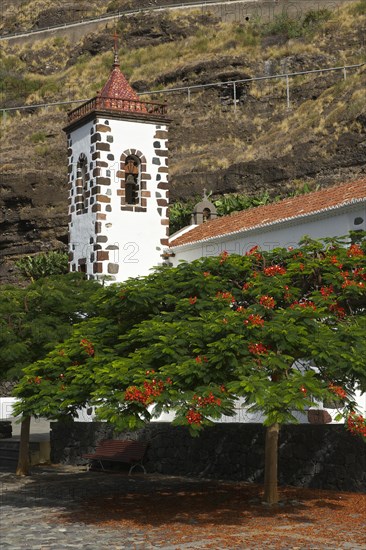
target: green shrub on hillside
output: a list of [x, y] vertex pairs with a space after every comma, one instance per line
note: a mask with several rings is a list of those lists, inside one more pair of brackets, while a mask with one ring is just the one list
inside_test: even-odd
[[351, 10], [352, 14], [357, 15], [365, 15], [366, 13], [366, 0], [360, 0], [360, 2], [359, 2], [352, 7]]
[[295, 18], [284, 12], [276, 16], [273, 21], [267, 24], [262, 27], [262, 35], [266, 36], [271, 35], [284, 35], [289, 39], [302, 37], [308, 34], [330, 18], [333, 13], [329, 10], [324, 8], [317, 10], [311, 10], [305, 14], [302, 18]]
[[41, 130], [34, 133], [29, 136], [29, 140], [33, 143], [35, 144], [40, 143], [44, 143], [46, 140], [46, 136], [45, 132]]
[[[259, 195], [251, 196], [244, 194], [230, 194], [224, 195], [217, 199], [211, 200], [216, 208], [218, 216], [224, 216], [239, 211], [268, 204], [272, 202], [276, 202], [287, 197], [293, 197], [311, 192], [319, 189], [319, 186], [310, 185], [302, 180], [293, 180], [293, 190], [287, 193], [285, 197], [280, 195], [272, 196], [266, 191]], [[195, 197], [187, 201], [176, 201], [170, 205], [169, 211], [170, 217], [170, 235], [191, 223], [191, 217], [195, 206], [202, 198], [196, 195]]]
[[43, 253], [33, 256], [27, 256], [22, 258], [15, 263], [16, 266], [24, 277], [33, 281], [52, 275], [60, 275], [68, 272], [68, 254], [61, 251], [51, 251], [47, 253]]

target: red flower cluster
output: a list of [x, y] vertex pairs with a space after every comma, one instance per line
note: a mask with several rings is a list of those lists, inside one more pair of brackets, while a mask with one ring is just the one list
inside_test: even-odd
[[221, 399], [215, 397], [211, 391], [207, 397], [202, 397], [195, 395], [194, 395], [193, 399], [196, 403], [197, 406], [202, 408], [203, 407], [214, 404], [214, 405], [221, 406]]
[[335, 303], [336, 304], [332, 304], [329, 306], [329, 310], [337, 314], [338, 317], [342, 319], [346, 316], [346, 312], [344, 308]]
[[80, 346], [84, 348], [84, 350], [89, 356], [93, 357], [95, 353], [94, 347], [90, 341], [86, 339], [82, 339], [80, 343]]
[[226, 300], [233, 302], [235, 302], [235, 299], [233, 295], [229, 292], [224, 292], [218, 291], [216, 295], [216, 298]]
[[186, 417], [189, 424], [193, 424], [200, 425], [203, 417], [202, 416], [199, 412], [193, 409], [191, 409], [187, 412]]
[[208, 360], [205, 354], [202, 358], [199, 354], [195, 359], [196, 363], [202, 363], [203, 360], [204, 363], [208, 363]]
[[307, 389], [303, 386], [301, 386], [300, 391], [306, 398], [307, 395]]
[[265, 295], [263, 296], [261, 296], [259, 302], [262, 306], [268, 309], [272, 309], [275, 307], [276, 303], [273, 297]]
[[243, 290], [247, 290], [253, 286], [253, 283], [246, 282], [246, 284], [245, 282], [242, 288]]
[[354, 276], [363, 279], [365, 282], [366, 280], [366, 273], [364, 268], [355, 268], [353, 272]]
[[264, 322], [264, 320], [260, 315], [256, 314], [251, 314], [244, 322], [244, 324], [249, 325], [259, 326], [263, 326]]
[[196, 363], [202, 363], [203, 360], [206, 364], [208, 361], [208, 360], [206, 356], [205, 356], [202, 358], [201, 356], [197, 356], [195, 359]]
[[293, 302], [290, 306], [290, 308], [300, 307], [305, 309], [306, 308], [310, 308], [314, 310], [316, 310], [316, 306], [313, 301], [308, 300], [305, 300], [301, 301], [297, 301]]
[[284, 288], [285, 292], [284, 293], [284, 298], [285, 300], [289, 300], [291, 297], [291, 292], [289, 290], [289, 286], [285, 285]]
[[189, 297], [189, 301], [191, 305], [194, 305], [197, 301], [197, 297], [195, 296], [193, 297]]
[[126, 389], [124, 397], [125, 401], [129, 401], [140, 402], [145, 405], [146, 405], [147, 401], [146, 397], [144, 393], [141, 389], [136, 386], [130, 386], [130, 387]]
[[255, 246], [254, 246], [248, 251], [247, 251], [245, 255], [247, 256], [251, 256], [252, 255], [258, 260], [262, 259], [262, 255], [258, 252], [259, 248], [259, 246], [257, 245]]
[[328, 285], [330, 286], [324, 286], [320, 288], [320, 293], [321, 291], [322, 296], [326, 297], [332, 294], [334, 291], [333, 285]]
[[[212, 392], [210, 392], [207, 397], [203, 397], [195, 395], [193, 397], [194, 404], [192, 408], [187, 412], [186, 417], [189, 424], [193, 424], [200, 425], [202, 421], [203, 417], [202, 413], [197, 410], [198, 408], [202, 409], [210, 405], [214, 405], [221, 406], [221, 398], [216, 398]], [[226, 391], [223, 386], [220, 388], [222, 392]]]
[[204, 271], [206, 272], [203, 272], [204, 277], [209, 277], [210, 276], [210, 272]]
[[250, 353], [257, 355], [263, 354], [267, 354], [269, 350], [268, 349], [264, 344], [259, 342], [260, 343], [252, 343], [248, 345], [248, 349]]
[[32, 383], [39, 384], [41, 383], [42, 379], [40, 376], [36, 376], [36, 377], [28, 379], [28, 383]]
[[[366, 275], [363, 268], [356, 268], [351, 273], [348, 271], [341, 271], [341, 276], [343, 280], [342, 288], [346, 288], [349, 286], [356, 286], [362, 288], [366, 285], [362, 282], [366, 280]], [[352, 275], [356, 278], [360, 278], [363, 280], [361, 281], [356, 281], [355, 279], [349, 278], [353, 276]]]
[[362, 281], [358, 282], [354, 280], [348, 278], [348, 272], [342, 272], [342, 276], [344, 277], [344, 281], [342, 285], [342, 288], [346, 288], [350, 286], [356, 286], [360, 288], [364, 288], [365, 285], [364, 284]]
[[145, 381], [144, 384], [144, 392], [146, 396], [150, 399], [150, 398], [160, 396], [164, 389], [165, 389], [165, 385], [163, 381], [159, 381], [153, 380], [151, 382]]
[[226, 251], [223, 251], [220, 255], [220, 262], [218, 263], [222, 264], [224, 263], [229, 255], [230, 254]]
[[331, 256], [330, 260], [332, 264], [333, 264], [339, 267], [339, 269], [342, 269], [343, 265], [344, 264], [341, 264], [336, 256]]
[[282, 275], [286, 273], [286, 269], [278, 265], [274, 265], [264, 269], [263, 271], [266, 276], [269, 276]]
[[359, 257], [364, 256], [364, 253], [360, 246], [356, 244], [352, 244], [348, 250], [347, 252], [347, 256], [350, 257]]
[[[129, 401], [142, 403], [144, 405], [151, 404], [154, 400], [154, 398], [159, 396], [164, 391], [165, 387], [165, 383], [162, 381], [158, 381], [154, 379], [151, 382], [145, 381], [142, 389], [135, 386], [131, 386], [126, 389], [124, 397], [125, 401]], [[170, 384], [172, 383], [170, 379], [167, 379], [166, 383]]]
[[364, 437], [366, 437], [366, 419], [360, 414], [354, 413], [356, 412], [351, 412], [348, 417], [347, 420], [347, 428], [351, 433], [355, 435], [358, 434]]
[[335, 385], [332, 383], [330, 383], [329, 386], [330, 391], [331, 391], [336, 395], [342, 399], [345, 399], [347, 396], [346, 392], [341, 386]]

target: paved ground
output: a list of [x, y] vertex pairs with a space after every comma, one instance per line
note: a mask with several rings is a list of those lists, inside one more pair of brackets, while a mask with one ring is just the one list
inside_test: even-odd
[[258, 498], [259, 487], [250, 484], [226, 483], [156, 475], [141, 475], [129, 476], [123, 472], [112, 473], [88, 472], [79, 467], [55, 466], [34, 468], [31, 478], [17, 478], [13, 473], [0, 473], [1, 501], [0, 523], [1, 531], [1, 550], [53, 550], [74, 549], [87, 550], [146, 549], [157, 548], [165, 550], [206, 549], [234, 549], [327, 550], [342, 549], [357, 550], [366, 549], [366, 496], [289, 488], [284, 490], [284, 501], [275, 509], [265, 508]]
[[0, 528], [1, 549], [18, 550], [61, 550], [66, 549], [95, 550], [143, 549], [160, 548], [165, 549], [202, 548], [202, 540], [195, 543], [172, 545], [168, 543], [169, 533], [155, 530], [148, 526], [142, 528], [100, 527], [76, 521], [64, 523], [62, 519], [63, 513], [68, 517], [78, 510], [85, 500], [113, 494], [152, 491], [164, 485], [181, 489], [197, 482], [175, 478], [163, 478], [159, 476], [129, 476], [125, 474], [107, 474], [96, 472], [87, 472], [82, 468], [70, 467], [52, 468], [34, 468], [31, 477], [20, 479], [9, 473], [0, 473], [1, 495]]
[[[284, 550], [366, 550], [366, 495], [284, 487], [280, 506], [270, 509], [262, 504], [260, 499], [261, 487], [249, 484], [212, 481], [156, 475], [152, 474], [128, 476], [126, 472], [87, 472], [84, 467], [62, 466], [34, 467], [31, 477], [17, 478], [10, 468], [0, 467], [0, 550], [62, 550], [66, 549], [87, 550], [145, 550], [157, 548], [164, 550], [234, 549], [253, 550], [269, 549]], [[31, 422], [31, 439], [38, 441], [49, 439], [49, 423], [42, 420]], [[13, 424], [14, 440], [19, 437], [20, 425]]]

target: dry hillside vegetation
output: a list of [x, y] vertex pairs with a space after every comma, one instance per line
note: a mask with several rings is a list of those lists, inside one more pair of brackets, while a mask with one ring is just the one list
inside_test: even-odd
[[[364, 67], [347, 71], [346, 81], [342, 71], [300, 76], [290, 80], [291, 109], [287, 108], [285, 79], [277, 79], [237, 84], [237, 105], [233, 104], [233, 89], [231, 85], [214, 86], [203, 89], [192, 88], [190, 100], [186, 91], [153, 95], [153, 99], [168, 102], [172, 120], [170, 134], [170, 161], [172, 198], [187, 198], [207, 188], [217, 195], [233, 192], [284, 194], [305, 182], [324, 185], [356, 176], [366, 170], [366, 72]], [[0, 223], [4, 235], [0, 253], [6, 258], [60, 245], [67, 240], [66, 146], [62, 128], [66, 122], [67, 105], [38, 109], [30, 106], [37, 103], [85, 99], [94, 95], [107, 79], [112, 60], [112, 38], [110, 30], [84, 37], [77, 45], [66, 37], [34, 42], [32, 48], [0, 43], [1, 75], [2, 79], [1, 104], [5, 107], [27, 104], [29, 109], [9, 113], [1, 126], [1, 165]], [[295, 20], [284, 15], [269, 23], [222, 23], [214, 15], [191, 12], [146, 14], [121, 19], [119, 33], [123, 38], [119, 52], [122, 70], [139, 92], [218, 82], [361, 63], [366, 61], [366, 0], [333, 11], [321, 10], [310, 12]]]
[[[2, 9], [0, 15], [0, 34], [5, 34], [38, 29], [81, 20], [106, 14], [134, 9], [149, 9], [152, 7], [181, 4], [181, 0], [93, 0], [86, 1], [82, 0], [77, 2], [70, 0], [2, 0]], [[195, 0], [185, 0], [186, 4], [197, 1]]]
[[83, 19], [84, 18], [98, 15], [106, 12], [108, 5], [104, 0], [93, 0], [77, 2], [70, 0], [6, 0], [2, 8], [0, 23], [0, 34], [25, 31]]

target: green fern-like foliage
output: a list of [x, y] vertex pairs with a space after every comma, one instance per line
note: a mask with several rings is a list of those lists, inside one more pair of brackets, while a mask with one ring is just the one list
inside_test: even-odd
[[59, 251], [50, 251], [52, 252], [39, 254], [34, 256], [27, 256], [17, 261], [16, 266], [24, 277], [33, 281], [37, 280], [44, 277], [52, 275], [60, 275], [68, 272], [68, 258], [67, 253]]

